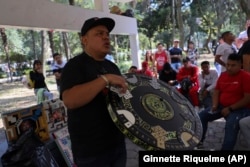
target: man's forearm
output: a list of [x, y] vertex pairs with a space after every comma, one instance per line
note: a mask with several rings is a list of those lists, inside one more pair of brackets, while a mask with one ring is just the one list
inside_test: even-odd
[[227, 65], [224, 63], [226, 62], [223, 62], [220, 58], [216, 57], [215, 60], [216, 62], [223, 66]]
[[213, 97], [212, 101], [213, 105], [212, 107], [215, 108], [217, 108], [219, 104], [219, 90], [215, 89], [213, 93]]

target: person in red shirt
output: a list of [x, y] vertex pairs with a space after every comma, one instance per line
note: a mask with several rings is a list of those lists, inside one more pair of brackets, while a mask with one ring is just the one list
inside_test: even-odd
[[[189, 99], [195, 108], [195, 109], [198, 113], [199, 109], [199, 102], [198, 93], [199, 85], [198, 78], [199, 70], [197, 66], [192, 65], [190, 60], [187, 56], [187, 58], [183, 59], [183, 66], [180, 68], [178, 73], [177, 74], [177, 81], [180, 83], [181, 87], [179, 90], [181, 93]], [[185, 85], [185, 89], [184, 87]], [[185, 82], [187, 83], [184, 83]]]
[[142, 69], [137, 71], [136, 73], [141, 74], [148, 75], [146, 76], [153, 77], [153, 73], [152, 72], [149, 68], [148, 62], [144, 61], [143, 63], [142, 61]]
[[221, 74], [217, 81], [215, 89], [213, 95], [213, 104], [211, 108], [206, 109], [202, 111], [199, 115], [203, 128], [203, 133], [201, 141], [198, 147], [202, 147], [202, 142], [204, 141], [207, 129], [208, 122], [213, 121], [222, 117], [224, 117], [226, 121], [225, 128], [225, 134], [224, 139], [221, 150], [233, 150], [236, 142], [239, 130], [239, 121], [240, 119], [250, 115], [250, 85], [249, 87], [250, 79], [250, 75], [248, 72], [241, 70], [241, 57], [234, 53], [229, 55], [226, 65], [226, 71]]
[[154, 63], [156, 66], [158, 74], [160, 73], [163, 68], [164, 64], [170, 60], [169, 57], [168, 53], [165, 51], [164, 46], [162, 43], [158, 43], [157, 45], [157, 49], [159, 49], [155, 52], [154, 57], [154, 59], [155, 63]]

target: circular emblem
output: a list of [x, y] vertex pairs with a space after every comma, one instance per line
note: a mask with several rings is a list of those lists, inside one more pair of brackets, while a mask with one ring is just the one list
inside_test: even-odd
[[128, 137], [131, 141], [147, 150], [192, 150], [200, 141], [202, 134], [202, 126], [199, 118], [193, 107], [187, 99], [177, 91], [175, 87], [172, 87], [161, 81], [144, 75], [134, 74], [123, 74], [128, 84], [128, 91], [124, 94], [120, 94], [116, 87], [110, 87], [109, 96], [109, 103], [108, 108], [111, 118], [122, 133]]
[[169, 119], [173, 118], [174, 114], [173, 110], [169, 104], [168, 104], [166, 100], [165, 100], [159, 96], [154, 94], [147, 94], [142, 97], [142, 104], [145, 110], [146, 111], [152, 115], [152, 116], [161, 120], [171, 120]]

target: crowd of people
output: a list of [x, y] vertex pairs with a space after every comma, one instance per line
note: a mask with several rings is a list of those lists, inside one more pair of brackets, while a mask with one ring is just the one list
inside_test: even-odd
[[[192, 41], [189, 41], [185, 56], [183, 54], [183, 50], [178, 46], [179, 40], [175, 39], [173, 42], [173, 46], [168, 50], [164, 49], [162, 43], [157, 44], [157, 50], [154, 54], [147, 50], [146, 57], [150, 57], [150, 59], [144, 59], [143, 64], [147, 63], [152, 72], [155, 67], [158, 75], [147, 75], [153, 77], [154, 76], [172, 86], [173, 86], [189, 100], [194, 107], [195, 112], [199, 115], [203, 129], [203, 133], [201, 141], [196, 148], [203, 148], [203, 142], [205, 139], [208, 122], [224, 117], [226, 121], [224, 139], [221, 150], [233, 150], [236, 142], [239, 130], [241, 130], [243, 135], [247, 139], [249, 138], [250, 124], [250, 86], [248, 85], [250, 78], [250, 39], [250, 20], [247, 20], [246, 25], [246, 29], [237, 37], [230, 31], [226, 31], [222, 33], [218, 40], [218, 44], [214, 51], [214, 63], [215, 69], [210, 69], [210, 62], [205, 60], [198, 64], [199, 54]], [[248, 149], [250, 149], [250, 142], [248, 142]], [[138, 70], [134, 70], [133, 72], [138, 72]]]
[[[125, 93], [128, 86], [119, 69], [115, 63], [105, 59], [111, 48], [109, 35], [115, 25], [115, 21], [110, 18], [99, 18], [95, 17], [85, 21], [81, 29], [81, 42], [84, 48], [84, 52], [66, 62], [61, 61], [61, 54], [54, 54], [53, 57], [56, 62], [53, 67], [53, 71], [57, 84], [60, 96], [68, 110], [68, 128], [72, 145], [72, 150], [75, 162], [77, 166], [89, 166], [126, 167], [126, 154], [125, 137], [114, 124], [109, 115], [106, 101], [108, 86], [112, 85], [120, 88], [121, 93]], [[224, 117], [226, 121], [225, 130], [225, 135], [221, 150], [233, 150], [240, 129], [247, 139], [248, 138], [250, 129], [250, 88], [249, 84], [250, 80], [249, 68], [250, 64], [249, 58], [250, 54], [249, 49], [250, 29], [247, 25], [245, 33], [249, 37], [245, 37], [241, 34], [237, 39], [229, 30], [221, 34], [221, 42], [214, 53], [215, 58], [216, 70], [210, 69], [210, 62], [204, 60], [198, 65], [199, 54], [192, 41], [189, 41], [187, 50], [183, 51], [179, 46], [179, 40], [175, 39], [172, 47], [166, 50], [163, 43], [158, 43], [156, 52], [147, 51], [140, 70], [135, 66], [131, 66], [128, 72], [133, 73], [138, 73], [150, 77], [154, 77], [174, 87], [187, 98], [194, 107], [195, 112], [199, 115], [203, 129], [203, 133], [201, 141], [197, 147], [201, 147], [206, 135], [208, 122]], [[34, 71], [31, 75], [35, 82], [35, 94], [38, 87], [45, 89], [43, 92], [45, 96], [50, 96], [41, 71], [41, 61], [34, 61]]]

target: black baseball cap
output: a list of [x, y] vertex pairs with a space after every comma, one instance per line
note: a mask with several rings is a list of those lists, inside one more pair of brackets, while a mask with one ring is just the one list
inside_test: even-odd
[[107, 27], [108, 31], [111, 32], [115, 25], [115, 21], [113, 19], [109, 18], [104, 18], [106, 17], [102, 18], [94, 17], [92, 18], [91, 18], [85, 21], [81, 29], [81, 34], [82, 36], [86, 34], [90, 29], [97, 26], [102, 25], [106, 27]]

